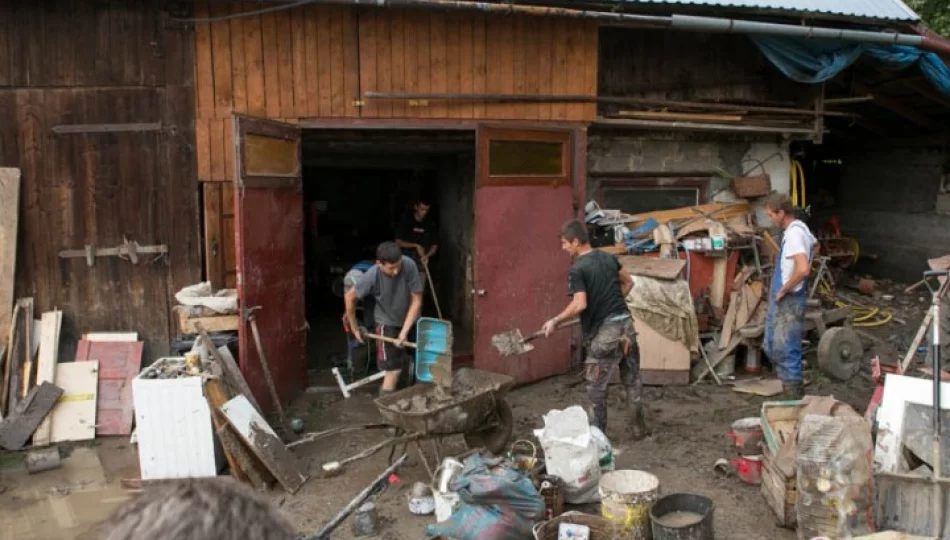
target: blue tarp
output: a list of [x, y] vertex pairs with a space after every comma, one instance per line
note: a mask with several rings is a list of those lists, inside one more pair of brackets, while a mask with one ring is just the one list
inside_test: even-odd
[[905, 69], [917, 64], [927, 80], [944, 95], [950, 97], [950, 70], [936, 53], [923, 51], [912, 46], [863, 44], [835, 40], [805, 39], [769, 36], [752, 36], [751, 38], [766, 57], [784, 74], [797, 82], [813, 84], [829, 80], [853, 64], [863, 55], [882, 65], [885, 69], [897, 71]]

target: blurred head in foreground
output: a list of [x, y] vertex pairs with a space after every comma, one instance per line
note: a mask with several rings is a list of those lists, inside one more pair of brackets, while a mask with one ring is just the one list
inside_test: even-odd
[[107, 523], [103, 540], [177, 540], [191, 539], [214, 540], [294, 540], [295, 534], [289, 523], [271, 504], [257, 496], [250, 488], [230, 478], [216, 478], [199, 480], [188, 480], [161, 485], [146, 490], [142, 495], [120, 507]]

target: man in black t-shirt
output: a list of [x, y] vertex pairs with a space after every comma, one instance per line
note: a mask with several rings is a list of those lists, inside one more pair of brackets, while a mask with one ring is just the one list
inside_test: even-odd
[[568, 291], [573, 299], [561, 313], [544, 324], [543, 331], [548, 336], [559, 324], [580, 316], [587, 357], [585, 362], [592, 423], [606, 433], [607, 415], [606, 405], [608, 384], [619, 365], [622, 382], [626, 388], [628, 409], [631, 415], [631, 426], [635, 439], [646, 435], [641, 397], [642, 383], [639, 374], [639, 351], [632, 319], [625, 300], [633, 285], [632, 277], [622, 268], [616, 256], [591, 248], [585, 224], [573, 219], [563, 226], [560, 234], [562, 249], [568, 253], [574, 261], [568, 275]]
[[431, 209], [431, 204], [425, 199], [419, 198], [414, 201], [412, 207], [400, 224], [396, 232], [396, 243], [402, 248], [405, 255], [410, 257], [418, 263], [423, 262], [429, 265], [429, 260], [438, 252], [438, 231], [435, 223], [429, 214]]

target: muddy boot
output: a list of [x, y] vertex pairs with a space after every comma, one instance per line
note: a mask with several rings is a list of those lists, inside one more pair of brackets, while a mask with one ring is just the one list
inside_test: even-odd
[[589, 410], [590, 418], [590, 424], [596, 427], [606, 434], [607, 420], [607, 413], [606, 406], [600, 407], [594, 406]]
[[802, 400], [805, 394], [803, 383], [783, 383], [783, 392], [782, 397], [787, 400]]
[[631, 436], [636, 440], [642, 439], [650, 434], [648, 429], [645, 424], [644, 413], [642, 402], [635, 402], [632, 406], [630, 413]]

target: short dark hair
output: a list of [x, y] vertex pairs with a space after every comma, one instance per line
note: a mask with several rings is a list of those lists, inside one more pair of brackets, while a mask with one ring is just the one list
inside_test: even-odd
[[142, 495], [120, 507], [107, 523], [104, 540], [157, 540], [169, 538], [198, 538], [210, 540], [224, 540], [236, 538], [259, 540], [294, 540], [295, 530], [273, 505], [261, 498], [248, 487], [232, 479], [220, 478], [177, 481], [147, 489]]
[[432, 206], [430, 198], [423, 196], [418, 196], [413, 199], [413, 204], [412, 202], [413, 207], [419, 205]]
[[766, 198], [764, 203], [766, 207], [776, 213], [782, 211], [788, 215], [795, 216], [795, 209], [788, 195], [780, 192], [774, 192]]
[[377, 247], [376, 256], [377, 261], [385, 263], [395, 263], [400, 261], [402, 256], [402, 252], [400, 247], [394, 242], [388, 241], [382, 243]]
[[589, 244], [589, 236], [585, 225], [577, 219], [572, 219], [564, 224], [561, 228], [560, 237], [569, 242], [576, 240], [580, 242], [580, 244]]

